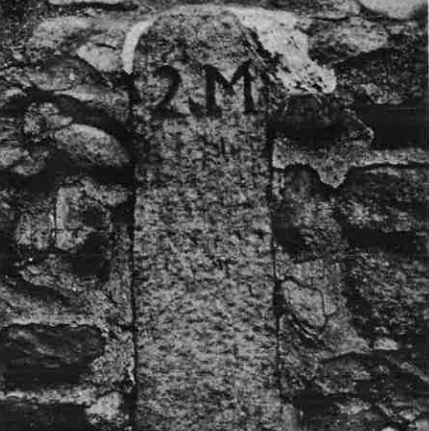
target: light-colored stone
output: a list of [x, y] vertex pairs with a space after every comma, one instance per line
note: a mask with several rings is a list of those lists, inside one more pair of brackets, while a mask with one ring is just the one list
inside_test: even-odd
[[0, 146], [0, 170], [8, 169], [12, 166], [17, 164], [24, 156], [24, 152], [23, 148], [9, 145], [5, 146]]
[[54, 51], [59, 50], [62, 44], [66, 42], [69, 38], [87, 33], [93, 28], [93, 24], [90, 19], [74, 16], [64, 17], [48, 19], [37, 26], [31, 38], [26, 46], [27, 51], [32, 58], [33, 56], [31, 52], [42, 50]]
[[[103, 206], [94, 199], [88, 197], [82, 188], [78, 186], [71, 186], [67, 187], [61, 187], [58, 191], [56, 206], [56, 217], [55, 221], [56, 227], [56, 247], [61, 250], [71, 252], [75, 252], [94, 236], [101, 237], [106, 241], [110, 234], [112, 229], [108, 214]], [[100, 255], [102, 250], [99, 250]]]
[[53, 214], [49, 214], [46, 210], [46, 212], [26, 213], [22, 214], [18, 223], [15, 235], [17, 243], [19, 246], [40, 251], [47, 250], [49, 247], [54, 237], [53, 235], [54, 231], [54, 219]]
[[77, 50], [77, 55], [84, 60], [90, 64], [95, 68], [101, 72], [107, 73], [112, 72], [117, 72], [121, 70], [121, 64], [120, 57], [118, 56], [113, 48], [104, 46], [99, 46], [88, 44], [81, 47]]
[[370, 53], [387, 47], [389, 40], [388, 34], [384, 27], [376, 23], [371, 22], [357, 17], [355, 17], [339, 23], [334, 26], [329, 30], [315, 35], [312, 39], [312, 54], [325, 63], [346, 61], [351, 58]]
[[404, 20], [412, 19], [416, 13], [418, 13], [427, 8], [427, 0], [359, 0], [360, 4], [365, 8], [373, 12], [381, 14], [393, 19]]
[[394, 340], [389, 338], [381, 337], [383, 338], [378, 338], [374, 343], [373, 349], [377, 350], [392, 351], [396, 351], [400, 348], [399, 347], [398, 343]]
[[116, 138], [96, 128], [81, 124], [73, 124], [68, 127], [61, 130], [55, 133], [57, 148], [67, 153], [72, 161], [83, 168], [93, 168], [97, 167], [112, 168], [124, 168], [131, 162], [126, 151]]
[[[299, 93], [306, 91], [320, 91], [328, 93], [334, 91], [336, 84], [335, 75], [333, 71], [317, 64], [308, 57], [308, 40], [306, 35], [300, 31], [300, 22], [295, 14], [283, 11], [271, 11], [261, 8], [228, 7], [206, 6], [205, 10], [215, 14], [223, 14], [228, 13], [234, 15], [243, 26], [254, 32], [258, 41], [267, 52], [275, 59], [278, 66], [276, 73], [276, 77], [288, 91]], [[124, 44], [122, 56], [124, 71], [129, 74], [133, 71], [134, 52], [139, 40], [144, 38], [160, 19], [170, 14], [185, 15], [191, 13], [199, 14], [202, 9], [187, 7], [182, 7], [150, 19], [141, 22], [132, 27], [128, 33]], [[222, 62], [215, 65], [222, 69]]]
[[103, 429], [108, 423], [109, 427], [115, 427], [115, 429], [124, 429], [129, 419], [123, 414], [123, 407], [124, 401], [122, 396], [118, 392], [114, 392], [107, 395], [100, 397], [96, 402], [86, 409], [86, 415], [88, 419], [88, 423], [98, 429]]

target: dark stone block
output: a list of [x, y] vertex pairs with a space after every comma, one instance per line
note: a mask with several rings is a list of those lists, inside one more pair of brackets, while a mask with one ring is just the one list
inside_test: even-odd
[[36, 403], [28, 402], [28, 400], [5, 400], [0, 402], [0, 431], [90, 431], [94, 429], [88, 425], [86, 420], [84, 408], [81, 406], [70, 404], [61, 404], [53, 402], [52, 404], [42, 405]]
[[84, 325], [73, 327], [65, 325], [50, 326], [39, 324], [20, 325], [16, 324], [6, 327], [0, 331], [0, 357], [6, 369], [5, 376], [8, 385], [29, 386], [35, 384], [46, 384], [58, 382], [76, 382], [92, 361], [103, 354], [104, 348], [104, 341], [99, 329]]

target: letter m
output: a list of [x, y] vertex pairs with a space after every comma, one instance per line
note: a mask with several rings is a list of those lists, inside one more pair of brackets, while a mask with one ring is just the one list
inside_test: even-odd
[[249, 71], [249, 67], [251, 63], [250, 59], [239, 66], [236, 70], [230, 81], [225, 78], [216, 67], [209, 65], [205, 65], [204, 67], [206, 79], [206, 107], [208, 115], [215, 115], [219, 113], [220, 109], [216, 103], [216, 83], [218, 83], [224, 90], [230, 94], [235, 94], [233, 87], [241, 78], [243, 78], [244, 84], [244, 102], [245, 108], [244, 113], [250, 113], [255, 111], [254, 100], [253, 102], [251, 87], [252, 78]]

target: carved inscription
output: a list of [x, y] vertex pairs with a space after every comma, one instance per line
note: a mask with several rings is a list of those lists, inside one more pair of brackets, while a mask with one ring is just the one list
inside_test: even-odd
[[[205, 81], [205, 106], [200, 105], [190, 96], [188, 100], [190, 112], [195, 114], [197, 111], [203, 113], [207, 116], [217, 116], [222, 114], [222, 108], [217, 104], [216, 93], [218, 87], [227, 94], [231, 96], [237, 95], [233, 87], [242, 79], [243, 80], [244, 114], [251, 114], [256, 112], [255, 105], [252, 94], [252, 76], [249, 69], [251, 64], [251, 59], [240, 65], [235, 71], [230, 81], [221, 73], [217, 67], [207, 64], [203, 66]], [[177, 95], [183, 81], [179, 70], [169, 65], [164, 65], [155, 70], [155, 76], [168, 81], [168, 86], [165, 93], [154, 106], [153, 113], [159, 115], [166, 114], [170, 114], [175, 110], [172, 108], [173, 100]]]

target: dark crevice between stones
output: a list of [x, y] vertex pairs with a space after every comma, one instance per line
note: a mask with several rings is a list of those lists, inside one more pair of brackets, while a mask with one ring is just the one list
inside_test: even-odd
[[96, 431], [93, 426], [88, 424], [84, 407], [70, 403], [58, 404], [54, 403], [45, 405], [27, 400], [12, 399], [0, 401], [0, 431]]
[[83, 278], [95, 275], [102, 282], [108, 280], [110, 272], [110, 262], [106, 255], [106, 250], [109, 246], [108, 242], [103, 234], [99, 232], [90, 233], [84, 244], [78, 249], [76, 253], [69, 257], [71, 261], [74, 273]]
[[102, 109], [93, 107], [89, 107], [84, 103], [70, 96], [57, 94], [52, 91], [46, 91], [35, 87], [25, 90], [31, 103], [54, 103], [63, 115], [72, 117], [74, 123], [83, 124], [100, 129], [125, 142], [129, 140], [130, 136], [123, 124]]
[[390, 253], [401, 254], [421, 259], [427, 259], [426, 240], [414, 232], [383, 232], [379, 230], [367, 228], [363, 228], [343, 227], [343, 233], [348, 243], [351, 248], [358, 248], [361, 250], [382, 250]]
[[267, 195], [266, 199], [270, 208], [270, 225], [271, 229], [270, 249], [272, 265], [273, 284], [272, 291], [272, 307], [274, 319], [274, 326], [276, 342], [274, 364], [274, 370], [275, 374], [274, 379], [276, 383], [281, 402], [288, 402], [291, 400], [285, 399], [282, 378], [281, 349], [281, 322], [283, 317], [285, 300], [281, 283], [276, 277], [277, 270], [276, 249], [276, 244], [273, 211], [272, 207], [274, 202], [273, 181], [275, 173], [275, 169], [272, 162], [273, 158], [274, 140], [276, 133], [272, 128], [272, 125], [266, 120], [265, 138], [266, 142], [263, 155], [269, 165], [269, 184], [267, 187]]
[[135, 142], [139, 139], [135, 135], [135, 131], [136, 125], [134, 115], [134, 108], [140, 99], [138, 92], [135, 86], [133, 74], [128, 75], [124, 73], [122, 77], [122, 81], [128, 95], [128, 120], [125, 128], [129, 131], [129, 140], [126, 147], [130, 156], [131, 164], [129, 170], [130, 174], [128, 183], [131, 189], [131, 196], [128, 202], [128, 209], [121, 213], [127, 221], [129, 235], [131, 240], [129, 249], [131, 280], [130, 292], [132, 319], [130, 331], [132, 332], [134, 352], [134, 367], [133, 371], [134, 385], [132, 392], [128, 395], [126, 400], [130, 414], [131, 427], [133, 431], [138, 431], [138, 398], [139, 394], [138, 390], [139, 384], [138, 371], [139, 358], [138, 341], [137, 310], [137, 290], [136, 281], [138, 277], [135, 261], [134, 249], [135, 241], [135, 232], [137, 224], [135, 214], [137, 198], [137, 189], [136, 168], [138, 160], [137, 152], [135, 149]]
[[[63, 94], [50, 90], [44, 90], [33, 84], [31, 87], [23, 86], [18, 83], [12, 83], [0, 77], [7, 84], [13, 87], [17, 87], [21, 89], [24, 94], [20, 96], [9, 105], [3, 108], [4, 113], [17, 116], [23, 116], [30, 105], [36, 103], [36, 104], [51, 103], [55, 105], [59, 110], [61, 114], [67, 117], [71, 117], [74, 123], [88, 125], [102, 130], [116, 138], [126, 145], [130, 140], [130, 134], [125, 125], [111, 115], [103, 109], [89, 106], [85, 103], [71, 96]], [[121, 87], [126, 85], [123, 78], [121, 78]], [[134, 92], [132, 97], [135, 98]]]
[[374, 139], [371, 145], [373, 149], [394, 149], [412, 147], [427, 148], [428, 134], [428, 123], [427, 119], [428, 115], [426, 104], [423, 100], [417, 104], [414, 100], [410, 103], [405, 103], [401, 105], [379, 104], [368, 104], [356, 103], [350, 106], [357, 114], [360, 120], [374, 131]]
[[105, 341], [99, 329], [86, 325], [74, 327], [62, 324], [53, 326], [42, 324], [12, 324], [0, 330], [0, 360], [4, 368], [5, 388], [12, 389], [16, 387], [33, 388], [61, 383], [78, 383], [80, 376], [88, 370], [91, 362], [104, 353]]
[[[318, 425], [320, 429], [326, 429], [321, 423], [329, 424], [331, 420], [337, 420], [340, 414], [341, 406], [355, 400], [363, 402], [371, 406], [371, 410], [378, 418], [380, 428], [368, 428], [378, 430], [390, 426], [397, 430], [407, 431], [410, 422], [399, 415], [392, 416], [385, 406], [394, 400], [398, 391], [409, 396], [419, 393], [427, 394], [427, 386], [423, 385], [411, 373], [403, 373], [394, 366], [388, 358], [382, 355], [359, 355], [352, 355], [356, 361], [362, 364], [372, 375], [371, 381], [356, 381], [352, 392], [323, 394], [323, 381], [320, 385], [317, 379], [305, 382], [306, 389], [300, 391], [293, 397], [292, 402], [294, 406], [305, 413], [303, 421], [310, 425]], [[379, 371], [385, 367], [390, 371], [390, 382], [386, 382], [386, 375]], [[372, 422], [367, 424], [374, 426]], [[386, 394], [386, 383], [388, 387]]]
[[16, 276], [16, 268], [15, 264], [19, 259], [19, 254], [13, 238], [10, 233], [2, 232], [0, 230], [0, 275], [12, 276]]
[[53, 164], [53, 169], [49, 169], [49, 166], [38, 174], [28, 177], [23, 177], [13, 173], [0, 173], [0, 183], [5, 186], [12, 186], [18, 190], [25, 190], [29, 195], [43, 191], [49, 191], [55, 189], [56, 179], [58, 172], [54, 163]]
[[139, 5], [137, 1], [131, 0], [125, 0], [121, 2], [111, 4], [100, 1], [95, 0], [88, 3], [85, 2], [79, 3], [58, 5], [50, 4], [51, 8], [61, 8], [65, 13], [72, 14], [77, 12], [84, 11], [90, 8], [99, 10], [99, 12], [108, 11], [114, 12], [115, 11], [129, 11], [138, 9]]

